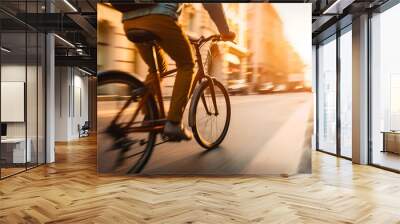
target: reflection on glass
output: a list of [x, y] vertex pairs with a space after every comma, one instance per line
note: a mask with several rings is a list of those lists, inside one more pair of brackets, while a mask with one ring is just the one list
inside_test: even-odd
[[341, 70], [340, 85], [340, 109], [341, 131], [341, 155], [347, 157], [352, 158], [352, 34], [351, 30], [343, 34], [340, 38], [340, 66]]
[[26, 110], [27, 112], [27, 141], [29, 145], [27, 149], [30, 149], [30, 161], [28, 161], [27, 166], [29, 168], [37, 165], [38, 150], [37, 137], [37, 95], [38, 87], [37, 89], [38, 69], [37, 65], [38, 61], [38, 52], [37, 45], [38, 37], [36, 32], [28, 32], [27, 35], [27, 83], [27, 100], [26, 98], [27, 104]]
[[334, 39], [327, 43], [319, 46], [318, 50], [319, 58], [319, 69], [318, 73], [319, 77], [318, 84], [319, 91], [318, 92], [318, 109], [319, 113], [318, 126], [318, 146], [320, 150], [326, 151], [332, 153], [336, 153], [336, 40]]
[[1, 144], [2, 169], [1, 171], [2, 177], [8, 176], [25, 170], [26, 162], [30, 161], [31, 157], [30, 144], [27, 145], [26, 136], [26, 121], [24, 112], [25, 108], [26, 71], [26, 32], [3, 32], [1, 35], [1, 45], [3, 49], [5, 48], [9, 50], [7, 51], [2, 50], [1, 65], [1, 122], [6, 125], [6, 134], [2, 137]]
[[38, 39], [39, 37], [38, 44], [38, 64], [37, 66], [38, 70], [37, 85], [38, 95], [37, 99], [38, 103], [37, 108], [38, 108], [37, 113], [38, 117], [36, 118], [38, 119], [37, 126], [38, 124], [37, 147], [38, 151], [37, 160], [38, 164], [42, 164], [45, 163], [45, 73], [44, 69], [45, 61], [45, 35], [39, 32]]
[[372, 19], [372, 50], [375, 54], [372, 54], [372, 107], [372, 151], [372, 163], [400, 171], [400, 100], [400, 66], [398, 54], [400, 51], [400, 45], [397, 43], [400, 38], [400, 32], [392, 27], [397, 27], [400, 20], [400, 5], [397, 5], [382, 13], [375, 15]]
[[[0, 146], [0, 178], [14, 174], [45, 162], [45, 102], [45, 79], [44, 75], [45, 55], [45, 35], [21, 22], [14, 19], [0, 12], [0, 16], [8, 23], [0, 23], [0, 34], [1, 56], [0, 60], [1, 74], [1, 121], [2, 127], [1, 131], [2, 138]], [[45, 3], [44, 1], [0, 1], [0, 7], [5, 8], [10, 12], [21, 13], [27, 12], [32, 13], [43, 12]]]
[[390, 130], [400, 130], [400, 102], [399, 98], [400, 94], [400, 73], [398, 74], [391, 74], [390, 87]]

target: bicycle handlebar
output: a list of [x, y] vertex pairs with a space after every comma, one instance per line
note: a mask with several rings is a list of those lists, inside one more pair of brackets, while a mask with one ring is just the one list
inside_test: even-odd
[[200, 38], [199, 42], [201, 43], [205, 43], [209, 41], [219, 41], [221, 40], [221, 36], [219, 35], [212, 35], [206, 38], [202, 37], [203, 38]]
[[[202, 45], [207, 42], [210, 41], [223, 41], [221, 37], [221, 35], [217, 34], [216, 35], [212, 35], [208, 37], [201, 36], [201, 37], [196, 40], [193, 40], [190, 42], [195, 43], [199, 45]], [[237, 43], [235, 42], [232, 40], [233, 41], [229, 41], [235, 44]]]

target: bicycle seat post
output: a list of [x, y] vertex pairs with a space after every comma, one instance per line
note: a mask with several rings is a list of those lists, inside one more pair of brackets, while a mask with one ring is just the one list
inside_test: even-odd
[[148, 44], [151, 44], [152, 54], [153, 55], [152, 60], [154, 71], [151, 71], [150, 75], [152, 80], [155, 80], [151, 82], [154, 89], [154, 92], [156, 96], [156, 98], [158, 102], [161, 115], [161, 117], [165, 117], [165, 112], [164, 108], [163, 103], [161, 88], [161, 73], [158, 60], [157, 53], [157, 43], [155, 39]]
[[153, 65], [156, 73], [161, 73], [159, 66], [157, 54], [157, 50], [156, 41], [153, 41], [148, 44], [151, 44], [152, 53], [153, 57]]
[[140, 29], [131, 29], [126, 32], [126, 34], [129, 40], [135, 43], [139, 43], [148, 44], [150, 45], [152, 49], [153, 59], [150, 66], [151, 69], [150, 71], [151, 71], [152, 74], [154, 72], [152, 71], [151, 70], [156, 69], [155, 73], [160, 73], [159, 62], [158, 64], [157, 57], [157, 43], [160, 39], [158, 36], [151, 32], [146, 30]]

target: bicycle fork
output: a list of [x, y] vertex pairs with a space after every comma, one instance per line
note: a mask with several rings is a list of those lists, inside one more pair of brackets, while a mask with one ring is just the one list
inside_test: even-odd
[[[205, 76], [207, 80], [208, 84], [208, 85], [210, 88], [211, 95], [214, 108], [215, 114], [213, 115], [218, 116], [218, 114], [219, 114], [217, 105], [216, 101], [216, 97], [214, 85], [214, 81], [211, 77], [207, 76]], [[201, 97], [201, 99], [206, 110], [207, 114], [211, 115], [211, 111], [209, 109], [205, 99], [204, 94], [202, 94]]]
[[[202, 57], [199, 49], [196, 46], [196, 53], [197, 61], [199, 69], [198, 74], [195, 76], [200, 78], [197, 80], [195, 80], [195, 84], [201, 80], [203, 78], [205, 78], [208, 83], [208, 85], [210, 88], [211, 95], [215, 113], [216, 117], [219, 114], [218, 111], [216, 100], [216, 96], [214, 86], [214, 82], [213, 78], [208, 75], [206, 75], [204, 71], [204, 67], [203, 63], [201, 59]], [[204, 94], [202, 94], [201, 97], [202, 102], [206, 110], [207, 114], [211, 115], [211, 111], [209, 109], [205, 99]]]

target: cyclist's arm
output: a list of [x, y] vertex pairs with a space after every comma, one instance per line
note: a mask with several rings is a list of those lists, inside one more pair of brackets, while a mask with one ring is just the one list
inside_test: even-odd
[[203, 6], [207, 11], [213, 21], [216, 25], [218, 29], [218, 30], [221, 34], [226, 35], [230, 33], [229, 27], [227, 22], [223, 8], [221, 3], [203, 3]]

